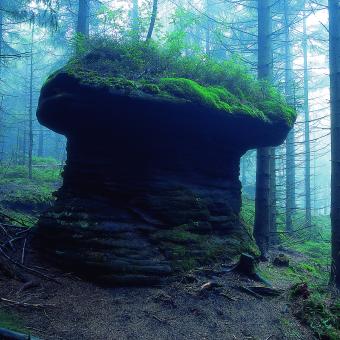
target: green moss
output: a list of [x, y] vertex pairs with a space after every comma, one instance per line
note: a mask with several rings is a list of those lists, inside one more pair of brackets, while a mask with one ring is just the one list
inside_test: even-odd
[[[248, 115], [268, 122], [282, 121], [292, 127], [296, 117], [295, 111], [288, 107], [283, 98], [275, 89], [265, 82], [258, 82], [251, 76], [246, 67], [234, 58], [223, 62], [216, 61], [200, 56], [185, 56], [179, 51], [175, 51], [167, 46], [161, 46], [151, 42], [124, 41], [110, 40], [93, 40], [87, 41], [84, 47], [60, 72], [65, 72], [75, 78], [82, 84], [100, 88], [105, 87], [130, 93], [134, 91], [165, 97], [179, 98], [230, 114], [234, 113]], [[54, 78], [58, 72], [51, 76], [49, 80]]]
[[145, 83], [140, 86], [140, 88], [143, 92], [151, 94], [160, 94], [161, 92], [160, 87], [155, 84]]
[[192, 80], [184, 78], [161, 78], [159, 81], [159, 88], [169, 94], [181, 98], [218, 110], [224, 111], [228, 113], [234, 113], [250, 115], [261, 119], [266, 120], [264, 113], [254, 107], [241, 103], [239, 99], [225, 88], [221, 87], [207, 86], [203, 86]]

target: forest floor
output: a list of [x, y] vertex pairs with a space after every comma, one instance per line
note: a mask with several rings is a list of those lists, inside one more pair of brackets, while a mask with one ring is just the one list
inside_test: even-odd
[[244, 291], [244, 287], [262, 286], [258, 283], [235, 273], [224, 273], [221, 267], [207, 267], [184, 275], [161, 287], [125, 287], [105, 288], [84, 281], [69, 274], [63, 273], [38, 260], [31, 251], [26, 249], [26, 260], [31, 268], [36, 268], [48, 275], [57, 278], [58, 283], [43, 279], [34, 282], [38, 284], [24, 289], [24, 285], [17, 280], [1, 279], [0, 285], [1, 315], [6, 315], [9, 328], [31, 334], [42, 339], [237, 339], [256, 339], [260, 340], [279, 339], [314, 339], [312, 333], [295, 318], [288, 291], [277, 297], [255, 296]]
[[[282, 240], [285, 248], [275, 249], [271, 255], [272, 259], [278, 252], [285, 253], [290, 261], [289, 267], [275, 267], [271, 261], [259, 264], [259, 274], [283, 292], [278, 297], [256, 296], [244, 288], [262, 285], [234, 272], [226, 273], [223, 266], [209, 266], [180, 276], [162, 287], [118, 287], [112, 288], [102, 287], [82, 280], [69, 273], [64, 273], [45, 262], [34, 253], [28, 242], [25, 247], [25, 264], [31, 268], [57, 279], [58, 283], [44, 278], [31, 277], [33, 284], [25, 285], [19, 280], [6, 278], [0, 271], [0, 326], [44, 339], [200, 339], [268, 340], [273, 339], [340, 339], [340, 302], [335, 303], [325, 286], [329, 263], [329, 237], [323, 242], [311, 240], [301, 243], [287, 244], [287, 239]], [[0, 211], [28, 225], [34, 224], [40, 212], [51, 204], [52, 198], [51, 194], [59, 180], [59, 169], [52, 167], [43, 170], [35, 169], [33, 180], [28, 181], [25, 168], [18, 166], [0, 170]], [[312, 296], [305, 300], [292, 297], [292, 284], [308, 282], [307, 292]], [[21, 262], [24, 238], [14, 242], [11, 257]], [[16, 234], [18, 230], [0, 227], [0, 245], [2, 250], [9, 233]], [[245, 199], [243, 219], [251, 218], [253, 206]], [[337, 308], [337, 312], [332, 312], [333, 305]]]

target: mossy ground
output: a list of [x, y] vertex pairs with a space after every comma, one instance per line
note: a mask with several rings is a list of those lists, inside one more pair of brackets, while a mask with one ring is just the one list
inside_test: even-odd
[[54, 199], [52, 193], [56, 190], [58, 185], [61, 181], [60, 176], [60, 168], [55, 160], [50, 158], [34, 158], [33, 165], [32, 179], [29, 179], [27, 166], [19, 165], [4, 165], [0, 166], [0, 211], [7, 213], [11, 216], [23, 222], [27, 225], [34, 225], [41, 211], [48, 208], [53, 203]]
[[[293, 293], [294, 289], [291, 290], [291, 301], [297, 317], [305, 323], [309, 325], [318, 338], [335, 340], [340, 338], [340, 299], [335, 297], [329, 286], [330, 260], [330, 241], [331, 233], [329, 216], [314, 216], [312, 222], [312, 228], [301, 228], [301, 221], [303, 221], [303, 212], [299, 212], [294, 215], [294, 220], [295, 229], [302, 229], [291, 236], [284, 234], [280, 234], [280, 243], [290, 259], [290, 263], [289, 267], [279, 267], [275, 266], [271, 263], [267, 263], [260, 266], [260, 273], [262, 277], [275, 284], [284, 287], [288, 287], [305, 283], [307, 284], [310, 295], [308, 299], [295, 298]], [[242, 215], [244, 219], [250, 223], [253, 223], [254, 213], [254, 202], [244, 198], [243, 202]], [[284, 232], [284, 224], [283, 213], [278, 216], [278, 230]]]
[[[60, 72], [65, 72], [79, 80], [82, 84], [102, 88], [109, 88], [123, 91], [128, 94], [134, 91], [138, 91], [167, 98], [178, 98], [230, 114], [232, 113], [247, 115], [269, 122], [283, 121], [290, 127], [294, 124], [296, 113], [285, 102], [282, 96], [273, 88], [266, 83], [256, 81], [242, 64], [235, 59], [219, 62], [209, 59], [205, 56], [185, 57], [181, 51], [176, 51], [169, 46], [160, 46], [153, 42], [149, 42], [106, 40], [89, 40], [80, 51]], [[48, 79], [53, 79], [55, 74]]]

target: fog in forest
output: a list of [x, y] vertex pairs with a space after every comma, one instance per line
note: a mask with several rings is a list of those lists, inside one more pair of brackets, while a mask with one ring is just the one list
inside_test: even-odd
[[0, 0], [0, 338], [15, 339], [29, 335], [44, 339], [338, 339], [340, 335], [340, 133], [340, 0], [191, 0]]

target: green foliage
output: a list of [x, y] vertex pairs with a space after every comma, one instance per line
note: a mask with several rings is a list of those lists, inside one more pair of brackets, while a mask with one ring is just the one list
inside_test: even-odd
[[[271, 264], [263, 264], [259, 267], [261, 276], [277, 285], [286, 287], [294, 284], [289, 292], [294, 303], [293, 307], [297, 316], [311, 328], [318, 338], [334, 340], [340, 338], [340, 302], [339, 298], [334, 298], [328, 287], [330, 267], [330, 240], [331, 232], [329, 216], [313, 216], [312, 223], [312, 228], [305, 228], [300, 226], [304, 216], [302, 212], [297, 212], [293, 218], [293, 225], [296, 232], [292, 235], [280, 234], [280, 241], [289, 251], [290, 263], [289, 267], [277, 267]], [[253, 225], [254, 217], [254, 202], [245, 198], [242, 205], [241, 216], [248, 224]], [[297, 288], [304, 284], [307, 288], [307, 294], [303, 297], [297, 293]], [[278, 219], [278, 231], [284, 232], [284, 220], [281, 213]]]
[[[183, 56], [183, 46], [170, 36], [168, 41], [162, 45], [157, 45], [154, 41], [141, 42], [134, 39], [116, 40], [81, 40], [77, 55], [59, 72], [65, 72], [76, 78], [83, 84], [98, 87], [107, 87], [128, 92], [139, 91], [161, 96], [180, 97], [192, 102], [196, 102], [229, 113], [241, 113], [250, 115], [269, 121], [283, 121], [291, 127], [296, 119], [295, 111], [288, 107], [283, 98], [269, 83], [256, 81], [250, 74], [244, 65], [235, 58], [224, 61], [216, 61], [204, 55]], [[160, 88], [160, 93], [155, 89]]]
[[336, 340], [340, 338], [340, 299], [335, 300], [331, 298], [324, 293], [320, 293], [317, 291], [313, 291], [311, 295], [306, 299], [301, 298], [295, 302], [296, 314], [300, 319], [310, 326], [319, 339], [325, 339]]

